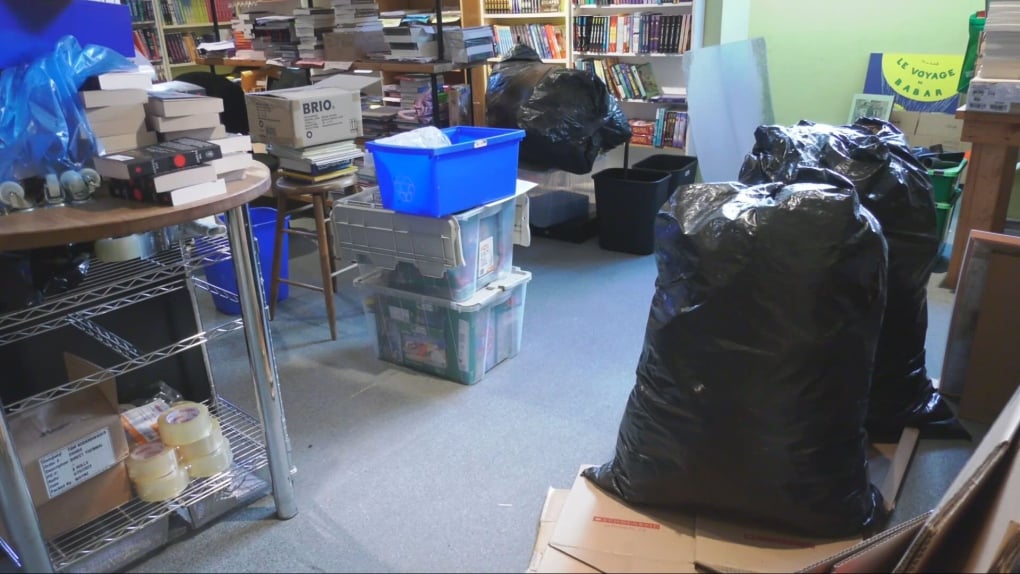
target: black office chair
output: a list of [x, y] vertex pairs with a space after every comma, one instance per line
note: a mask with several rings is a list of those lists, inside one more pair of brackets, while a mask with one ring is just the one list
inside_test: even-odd
[[198, 85], [204, 88], [208, 96], [222, 98], [224, 105], [224, 110], [221, 114], [221, 122], [228, 133], [249, 134], [249, 126], [245, 102], [245, 96], [240, 84], [224, 77], [208, 72], [190, 72], [179, 75], [176, 79]]

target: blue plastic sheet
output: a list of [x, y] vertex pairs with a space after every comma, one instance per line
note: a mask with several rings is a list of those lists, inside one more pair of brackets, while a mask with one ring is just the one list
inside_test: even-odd
[[29, 64], [6, 69], [0, 75], [0, 181], [15, 180], [73, 169], [79, 169], [97, 152], [96, 142], [77, 92], [89, 77], [116, 70], [136, 68], [133, 62], [109, 48], [93, 45], [82, 48], [73, 36], [65, 36], [57, 44], [52, 53]]

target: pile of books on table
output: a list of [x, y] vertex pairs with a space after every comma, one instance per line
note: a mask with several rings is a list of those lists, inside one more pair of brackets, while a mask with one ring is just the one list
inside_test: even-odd
[[295, 148], [274, 144], [267, 145], [267, 151], [279, 160], [280, 173], [289, 178], [308, 183], [316, 183], [353, 175], [358, 171], [354, 161], [362, 158], [364, 154], [355, 144], [354, 139], [301, 148]]
[[112, 72], [92, 77], [87, 80], [78, 95], [85, 109], [85, 114], [95, 137], [101, 154], [114, 153], [156, 143], [156, 133], [146, 130], [146, 115], [144, 106], [148, 99], [147, 90], [153, 87], [150, 76], [143, 72]]
[[210, 142], [189, 138], [175, 140], [96, 158], [93, 163], [96, 171], [102, 176], [111, 196], [134, 201], [176, 206], [225, 194], [227, 189], [225, 180], [217, 176], [216, 168], [209, 163], [223, 157], [220, 146]]

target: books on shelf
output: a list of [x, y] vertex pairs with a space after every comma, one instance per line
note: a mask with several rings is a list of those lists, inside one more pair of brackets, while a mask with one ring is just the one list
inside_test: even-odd
[[574, 47], [576, 52], [582, 52], [614, 54], [679, 54], [690, 50], [692, 35], [692, 14], [669, 15], [649, 12], [636, 12], [631, 14], [588, 16], [574, 16]]
[[175, 32], [165, 34], [165, 41], [169, 59], [171, 64], [181, 64], [193, 62], [196, 51], [196, 43], [193, 35], [189, 33], [183, 33]]
[[643, 100], [658, 101], [665, 97], [659, 86], [651, 64], [647, 63], [636, 64], [621, 62], [611, 59], [579, 59], [575, 61], [575, 68], [589, 71], [599, 77], [616, 98], [626, 100]]
[[142, 55], [151, 62], [161, 60], [162, 57], [159, 45], [158, 32], [155, 28], [141, 28], [133, 30], [133, 41], [135, 46]]
[[131, 14], [131, 18], [133, 22], [150, 22], [154, 20], [155, 16], [153, 4], [153, 0], [126, 0], [120, 3], [127, 5]]
[[558, 12], [562, 11], [560, 0], [483, 0], [484, 13], [489, 14], [536, 14]]
[[231, 4], [231, 0], [158, 0], [161, 4], [162, 17], [165, 25], [176, 25], [212, 23], [212, 13], [211, 9], [215, 9], [218, 23], [229, 23], [233, 16]]
[[525, 44], [533, 49], [544, 59], [566, 59], [567, 48], [564, 37], [564, 27], [550, 24], [527, 24], [514, 26], [493, 25], [494, 40], [499, 54], [504, 55], [508, 53], [519, 43]]
[[579, 7], [594, 6], [604, 6], [659, 5], [665, 6], [690, 4], [690, 0], [580, 0], [574, 5]]
[[656, 115], [653, 132], [652, 146], [660, 148], [677, 148], [682, 149], [686, 148], [686, 140], [688, 120], [688, 115], [686, 111], [672, 110], [665, 108], [658, 108]]

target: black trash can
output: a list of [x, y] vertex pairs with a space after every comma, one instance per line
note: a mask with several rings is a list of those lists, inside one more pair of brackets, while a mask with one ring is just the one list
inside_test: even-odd
[[672, 154], [657, 154], [633, 164], [634, 168], [664, 171], [670, 172], [671, 176], [668, 188], [670, 194], [681, 186], [695, 183], [698, 159], [696, 157]]
[[670, 172], [642, 169], [608, 168], [593, 175], [596, 200], [596, 208], [599, 225], [599, 245], [603, 249], [641, 255], [651, 254], [654, 249], [654, 224], [656, 215], [662, 205], [669, 197], [671, 177]]

